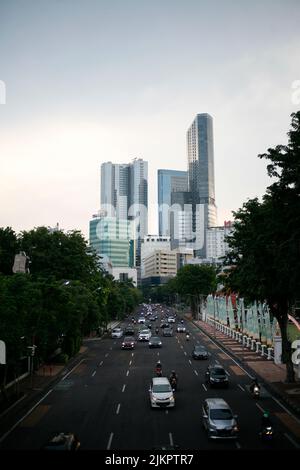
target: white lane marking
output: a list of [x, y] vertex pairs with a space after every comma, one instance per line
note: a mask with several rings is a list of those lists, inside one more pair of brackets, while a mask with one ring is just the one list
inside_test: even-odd
[[261, 413], [265, 413], [265, 411], [257, 402], [256, 405], [260, 410], [261, 411], [263, 412]]
[[185, 350], [184, 353], [185, 357], [187, 354]]
[[121, 404], [119, 403], [117, 407], [116, 414], [119, 414]]
[[235, 444], [238, 449], [242, 448], [241, 447], [240, 443], [237, 441], [235, 441]]
[[[116, 341], [115, 340], [114, 345], [116, 345]], [[111, 347], [111, 349], [112, 349], [112, 348]]]
[[206, 388], [205, 384], [202, 384], [203, 387], [206, 392], [207, 390], [207, 386]]
[[157, 354], [158, 357], [160, 355], [158, 351]]
[[168, 410], [166, 408], [166, 414], [165, 412], [166, 416], [168, 414]]
[[182, 350], [183, 348], [182, 344], [181, 346], [180, 346]]
[[197, 376], [199, 375], [197, 371], [195, 369], [194, 372]]
[[96, 371], [94, 371], [92, 375], [92, 378], [96, 373]]
[[129, 374], [129, 370], [127, 370], [126, 376], [130, 375]]
[[173, 440], [172, 433], [169, 433], [169, 437], [170, 445], [173, 446], [174, 444]]
[[82, 362], [86, 359], [83, 359], [75, 366], [61, 379], [62, 381], [66, 379], [73, 371], [74, 370], [82, 363], [80, 362]]
[[110, 350], [112, 350], [112, 347], [110, 347]]
[[220, 363], [216, 358], [215, 360], [216, 364], [220, 364]]
[[108, 353], [106, 353], [105, 356], [106, 357], [110, 354]]
[[26, 414], [13, 425], [11, 429], [10, 429], [0, 438], [0, 442], [1, 442], [17, 427], [26, 417], [30, 415], [35, 408], [54, 390], [52, 389], [40, 399]]
[[242, 391], [246, 391], [245, 390], [239, 383], [238, 386]]
[[280, 406], [291, 416], [300, 424], [300, 420], [295, 416], [282, 404], [274, 397], [272, 395], [273, 400]]
[[192, 363], [190, 359], [189, 360], [190, 365], [192, 365]]
[[115, 434], [111, 433], [109, 439], [107, 447], [107, 450], [110, 450], [111, 445], [113, 437], [113, 435]]
[[131, 366], [132, 362], [131, 360], [129, 363], [129, 366]]
[[126, 384], [124, 384], [122, 390], [122, 394], [125, 390], [126, 386]]
[[284, 433], [284, 436], [289, 439], [292, 444], [297, 448], [300, 448], [300, 445], [296, 442], [295, 441], [291, 436], [286, 433]]
[[102, 360], [99, 364], [99, 366], [102, 366], [103, 362]]

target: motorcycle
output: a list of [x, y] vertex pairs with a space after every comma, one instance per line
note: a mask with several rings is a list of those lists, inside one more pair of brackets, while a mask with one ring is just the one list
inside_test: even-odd
[[268, 441], [272, 441], [274, 437], [274, 431], [272, 426], [270, 425], [263, 428], [260, 434], [262, 440], [266, 442]]
[[176, 391], [177, 391], [177, 379], [175, 377], [171, 377], [170, 380], [170, 382], [173, 392]]
[[260, 387], [256, 385], [255, 385], [252, 390], [252, 395], [253, 397], [258, 399], [260, 395]]
[[186, 334], [186, 340], [189, 341], [190, 337], [190, 335], [188, 334]]

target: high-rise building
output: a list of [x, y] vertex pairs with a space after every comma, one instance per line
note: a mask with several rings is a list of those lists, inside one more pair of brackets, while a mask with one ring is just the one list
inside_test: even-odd
[[142, 159], [135, 158], [130, 164], [114, 164], [110, 162], [103, 163], [101, 166], [101, 208], [107, 211], [108, 216], [123, 220], [129, 220], [133, 222], [134, 238], [136, 241], [136, 252], [135, 257], [137, 266], [140, 266], [140, 240], [146, 236], [148, 232], [148, 163]]
[[217, 210], [215, 202], [214, 158], [213, 135], [213, 118], [207, 113], [198, 114], [187, 131], [188, 181], [188, 189], [192, 196], [193, 212], [193, 230], [196, 234], [196, 254], [202, 258], [206, 258], [206, 228], [217, 226]]
[[108, 217], [105, 211], [100, 211], [100, 213], [93, 216], [93, 218], [90, 222], [90, 234], [89, 238], [91, 247], [95, 250], [97, 254], [105, 259], [109, 259], [113, 267], [132, 267], [134, 264], [134, 248], [133, 237], [132, 222], [124, 219], [118, 219], [115, 217]]
[[171, 196], [172, 192], [178, 192], [187, 191], [187, 172], [185, 171], [158, 169], [158, 209], [159, 231], [159, 236], [170, 236], [170, 218]]

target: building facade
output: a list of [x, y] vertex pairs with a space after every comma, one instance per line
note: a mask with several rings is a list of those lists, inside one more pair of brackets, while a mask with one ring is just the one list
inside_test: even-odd
[[170, 218], [171, 196], [172, 193], [187, 191], [188, 182], [187, 181], [188, 176], [186, 171], [168, 170], [162, 169], [158, 169], [158, 210], [159, 232], [160, 236], [171, 236], [170, 227]]
[[98, 215], [94, 215], [92, 220], [90, 222], [90, 234], [89, 238], [91, 247], [95, 250], [97, 254], [104, 257], [104, 259], [109, 259], [113, 267], [129, 267], [133, 266], [134, 254], [133, 233], [132, 222], [124, 219], [118, 219], [115, 217], [107, 217], [104, 211], [100, 212]]
[[215, 199], [214, 157], [213, 134], [213, 119], [208, 113], [197, 114], [187, 132], [187, 149], [188, 171], [188, 189], [191, 194], [193, 209], [193, 216], [192, 227], [193, 231], [196, 235], [196, 255], [206, 259], [206, 228], [217, 226], [217, 209]]

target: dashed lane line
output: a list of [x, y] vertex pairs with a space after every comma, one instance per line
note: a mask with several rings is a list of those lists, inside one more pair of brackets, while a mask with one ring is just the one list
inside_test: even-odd
[[130, 375], [129, 374], [129, 370], [127, 370], [126, 376]]
[[114, 434], [115, 433], [111, 433], [109, 439], [107, 447], [107, 450], [110, 450], [111, 445]]
[[284, 435], [286, 438], [290, 440], [290, 441], [294, 446], [295, 447], [299, 449], [300, 447], [300, 446], [291, 436], [286, 433], [284, 433]]
[[239, 383], [238, 386], [241, 390], [245, 392], [245, 390]]
[[122, 394], [125, 390], [126, 386], [126, 384], [124, 384], [122, 390]]
[[174, 445], [172, 433], [170, 431], [169, 436], [170, 446], [172, 446], [173, 448]]
[[121, 404], [119, 403], [117, 407], [116, 414], [119, 414]]
[[96, 373], [96, 369], [92, 374], [92, 377], [94, 377]]
[[194, 372], [197, 376], [199, 375], [197, 371], [195, 369]]
[[206, 388], [205, 384], [202, 383], [202, 385], [205, 391], [207, 391], [207, 386]]
[[257, 402], [256, 405], [260, 410], [262, 413], [265, 413], [265, 411]]

